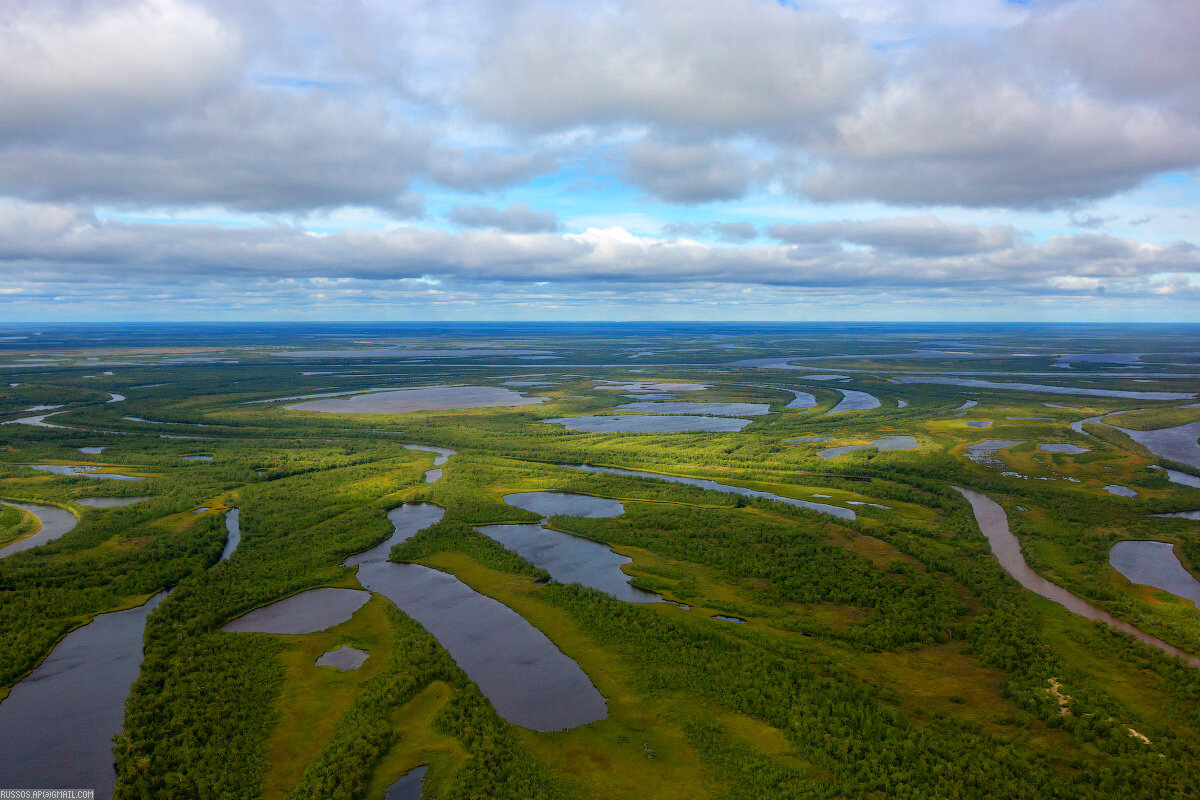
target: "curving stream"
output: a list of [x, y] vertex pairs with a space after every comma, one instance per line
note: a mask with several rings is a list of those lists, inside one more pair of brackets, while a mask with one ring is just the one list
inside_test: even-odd
[[40, 504], [0, 501], [7, 505], [19, 508], [32, 513], [41, 523], [40, 529], [31, 535], [0, 548], [0, 558], [37, 547], [59, 538], [74, 528], [78, 521], [72, 513], [62, 508]]
[[1177, 656], [1193, 666], [1200, 667], [1200, 659], [1173, 646], [1093, 606], [1077, 596], [1044, 578], [1029, 567], [1022, 554], [1019, 539], [1010, 531], [1006, 513], [1000, 505], [981, 493], [955, 486], [956, 490], [970, 503], [977, 522], [996, 557], [1007, 572], [1023, 587], [1062, 606], [1071, 612], [1091, 620], [1102, 622], [1170, 655]]

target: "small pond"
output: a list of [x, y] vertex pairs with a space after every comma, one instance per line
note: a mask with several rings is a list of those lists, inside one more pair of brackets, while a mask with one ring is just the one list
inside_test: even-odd
[[410, 771], [391, 785], [385, 792], [384, 800], [422, 800], [425, 776], [428, 768], [423, 765]]
[[843, 396], [842, 400], [826, 414], [834, 414], [852, 411], [869, 410], [881, 407], [881, 400], [865, 392], [851, 390], [839, 389]]
[[1124, 497], [1137, 497], [1137, 492], [1136, 491], [1120, 485], [1111, 484], [1104, 487], [1106, 491], [1113, 495]]
[[349, 646], [344, 645], [324, 653], [315, 661], [315, 666], [329, 666], [334, 667], [340, 671], [350, 671], [357, 670], [369, 658], [369, 653]]
[[1090, 448], [1083, 448], [1073, 444], [1065, 443], [1044, 443], [1039, 445], [1039, 449], [1045, 452], [1077, 455], [1090, 452]]
[[1154, 587], [1188, 600], [1200, 608], [1200, 581], [1185, 568], [1177, 557], [1171, 544], [1153, 541], [1120, 541], [1111, 548], [1109, 556], [1110, 564], [1130, 582]]
[[149, 496], [134, 496], [130, 497], [84, 497], [76, 498], [75, 502], [82, 506], [97, 508], [120, 507], [131, 505], [149, 499]]

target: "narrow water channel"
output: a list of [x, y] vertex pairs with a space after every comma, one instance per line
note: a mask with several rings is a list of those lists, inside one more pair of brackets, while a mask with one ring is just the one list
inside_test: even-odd
[[852, 520], [856, 519], [855, 511], [842, 507], [805, 501], [756, 490], [724, 484], [711, 480], [694, 478], [619, 468], [584, 465], [570, 465], [562, 464], [563, 467], [588, 472], [614, 474], [693, 486], [712, 491], [780, 502], [789, 505], [831, 515], [841, 519]]
[[1006, 513], [1000, 505], [981, 493], [959, 487], [952, 487], [970, 502], [975, 517], [993, 552], [1006, 571], [1023, 587], [1062, 606], [1071, 612], [1091, 620], [1099, 621], [1133, 636], [1144, 643], [1182, 659], [1193, 666], [1200, 667], [1200, 659], [1173, 646], [1093, 606], [1077, 596], [1041, 576], [1030, 567], [1022, 555], [1019, 540], [1010, 532]]
[[39, 520], [41, 528], [32, 535], [11, 543], [0, 549], [0, 558], [37, 547], [59, 538], [74, 528], [78, 521], [72, 513], [64, 509], [52, 506], [31, 503], [9, 502], [5, 501], [4, 504], [22, 509], [31, 513]]
[[125, 702], [143, 660], [143, 637], [147, 616], [167, 594], [162, 591], [140, 607], [96, 616], [92, 622], [68, 634], [32, 673], [19, 682], [0, 706], [0, 788], [94, 789], [97, 800], [111, 799], [116, 779], [111, 739], [122, 730]]

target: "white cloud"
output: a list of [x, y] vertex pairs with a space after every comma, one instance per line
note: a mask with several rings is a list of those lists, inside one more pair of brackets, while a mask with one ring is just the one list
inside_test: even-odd
[[626, 174], [632, 183], [652, 195], [665, 201], [686, 204], [739, 199], [745, 194], [756, 171], [756, 166], [746, 157], [729, 146], [701, 144], [673, 144], [643, 139], [628, 147]]
[[495, 228], [512, 233], [536, 233], [554, 231], [560, 227], [557, 217], [551, 212], [533, 209], [528, 203], [519, 202], [502, 209], [487, 206], [469, 205], [453, 207], [447, 216], [450, 221], [461, 226], [473, 228]]
[[1200, 127], [1169, 112], [1155, 108], [1119, 106], [1080, 94], [1064, 97], [994, 75], [939, 68], [939, 72], [894, 82], [853, 112], [840, 118], [834, 131], [814, 148], [827, 162], [801, 179], [800, 190], [818, 200], [830, 201], [868, 198], [896, 204], [942, 204], [972, 206], [1061, 207], [1079, 199], [1103, 197], [1133, 187], [1155, 173], [1188, 168], [1200, 163]]
[[518, 129], [551, 130], [586, 124], [631, 122], [654, 125], [673, 131], [733, 133], [766, 129], [793, 130], [820, 122], [852, 101], [870, 79], [874, 65], [870, 53], [851, 27], [833, 14], [810, 12], [763, 0], [694, 0], [684, 3], [661, 0], [630, 0], [624, 3], [560, 5], [536, 4], [511, 18], [509, 27], [481, 57], [478, 73], [466, 86], [467, 104], [483, 114]]
[[169, 114], [205, 97], [231, 77], [230, 72], [239, 55], [239, 36], [204, 9], [178, 0], [134, 0], [125, 2], [69, 4], [6, 2], [2, 8], [5, 20], [0, 32], [0, 136], [59, 136], [78, 126], [97, 123], [118, 124], [132, 116]]

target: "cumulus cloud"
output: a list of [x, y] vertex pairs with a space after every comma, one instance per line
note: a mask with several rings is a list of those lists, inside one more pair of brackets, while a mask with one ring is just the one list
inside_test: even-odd
[[1115, 98], [1140, 102], [1155, 99], [1187, 102], [1195, 112], [1200, 93], [1195, 77], [1200, 71], [1200, 48], [1195, 47], [1200, 35], [1200, 4], [1187, 0], [1105, 0], [1091, 3], [1066, 3], [1034, 17], [1014, 31], [1013, 39], [1035, 57], [1067, 69], [1089, 87]]
[[444, 148], [433, 153], [429, 167], [429, 176], [443, 186], [470, 192], [493, 190], [525, 182], [538, 175], [552, 171], [557, 167], [556, 160], [546, 153], [505, 153], [481, 152], [469, 157], [459, 149]]
[[874, 248], [878, 250], [909, 255], [937, 257], [991, 252], [1012, 248], [1017, 240], [1017, 232], [1010, 226], [981, 226], [947, 223], [932, 215], [856, 221], [852, 220], [829, 222], [772, 225], [767, 231], [772, 237], [793, 244], [819, 244], [842, 242]]
[[1017, 236], [1009, 247], [978, 252], [945, 253], [926, 256], [869, 246], [859, 250], [817, 249], [787, 245], [712, 245], [690, 240], [635, 236], [622, 228], [590, 229], [582, 233], [510, 233], [497, 228], [455, 233], [401, 225], [384, 231], [349, 231], [318, 235], [287, 226], [227, 227], [210, 225], [133, 223], [98, 219], [83, 210], [56, 205], [8, 203], [0, 205], [0, 267], [0, 273], [22, 276], [23, 281], [53, 281], [64, 287], [146, 284], [193, 284], [209, 280], [308, 281], [432, 281], [461, 287], [494, 281], [532, 289], [541, 284], [618, 284], [627, 288], [673, 285], [682, 288], [712, 285], [728, 288], [759, 286], [809, 287], [853, 293], [864, 286], [926, 292], [932, 284], [946, 290], [1042, 293], [1091, 286], [1146, 286], [1162, 274], [1200, 274], [1200, 249], [1188, 244], [1161, 246], [1098, 234], [1060, 236], [1038, 243]]
[[1200, 162], [1200, 127], [1158, 108], [1117, 106], [1085, 95], [1061, 97], [997, 76], [959, 73], [923, 75], [892, 83], [853, 112], [842, 117], [831, 134], [813, 148], [827, 162], [802, 178], [800, 190], [822, 201], [870, 199], [899, 204], [951, 204], [967, 206], [1061, 207], [1081, 198], [1099, 198], [1134, 186], [1155, 173], [1188, 168]]
[[[464, 301], [543, 303], [551, 286], [573, 285], [576, 297], [678, 297], [691, 303], [765, 292], [828, 298], [858, 296], [865, 288], [923, 297], [1096, 295], [1194, 300], [1198, 257], [1183, 216], [1200, 161], [1199, 6], [1191, 0], [965, 0], [951, 9], [936, 0], [815, 0], [801, 4], [761, 0], [605, 0], [589, 5], [540, 0], [328, 4], [319, 0], [39, 0], [0, 0], [0, 283], [5, 297], [97, 292], [112, 301], [132, 294], [131, 281], [183, 302], [187, 286], [246, 285], [303, 303], [302, 284], [330, 292], [457, 292]], [[455, 231], [398, 223], [424, 215], [424, 192], [435, 192]], [[938, 206], [989, 207], [992, 225], [969, 225], [903, 209], [915, 206], [948, 218], [970, 218]], [[600, 227], [565, 230], [555, 215], [519, 201], [532, 198]], [[228, 224], [138, 223], [111, 218], [118, 213], [134, 218], [201, 217]], [[729, 203], [711, 215], [668, 207]], [[1147, 179], [1166, 173], [1178, 176], [1167, 190]], [[1144, 241], [1102, 234], [1133, 227]], [[319, 218], [321, 235], [295, 223]], [[1131, 203], [1114, 195], [1141, 187]], [[827, 222], [795, 223], [806, 212]], [[519, 188], [538, 178], [536, 196]]]
[[705, 144], [672, 144], [643, 139], [632, 145], [628, 150], [627, 176], [632, 183], [659, 199], [684, 204], [734, 200], [745, 194], [755, 173], [755, 165], [731, 147]]
[[662, 233], [669, 236], [690, 237], [699, 237], [711, 235], [724, 242], [733, 243], [745, 242], [758, 237], [758, 231], [752, 223], [746, 222], [724, 222], [714, 221], [705, 223], [687, 222], [675, 222], [666, 224], [662, 228]]
[[512, 233], [537, 233], [555, 231], [561, 226], [554, 212], [533, 209], [528, 203], [516, 202], [503, 209], [487, 206], [473, 205], [455, 206], [446, 217], [453, 223], [470, 228], [494, 228]]
[[769, 129], [794, 130], [823, 120], [852, 101], [872, 77], [873, 56], [851, 27], [833, 13], [815, 13], [761, 0], [696, 0], [684, 4], [667, 0], [629, 0], [623, 3], [565, 4], [538, 3], [512, 18], [510, 27], [483, 52], [478, 73], [465, 87], [466, 102], [481, 114], [520, 129], [550, 130], [595, 123], [648, 123], [671, 130], [730, 133]]
[[4, 19], [0, 37], [0, 137], [58, 137], [83, 125], [125, 123], [132, 117], [167, 115], [206, 97], [232, 77], [231, 72], [240, 55], [240, 36], [204, 9], [178, 0], [130, 0], [99, 4], [22, 3], [9, 1], [0, 6]]

